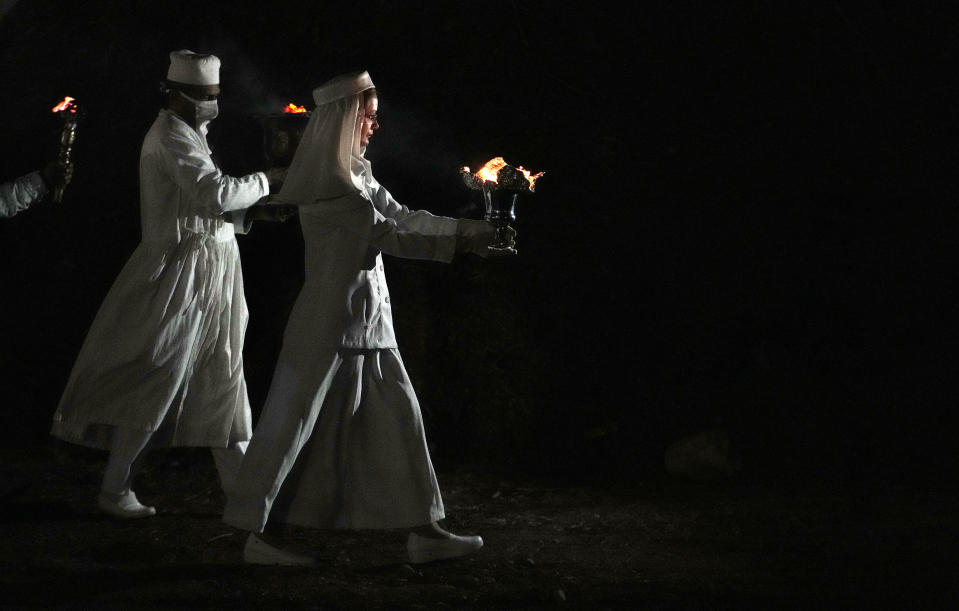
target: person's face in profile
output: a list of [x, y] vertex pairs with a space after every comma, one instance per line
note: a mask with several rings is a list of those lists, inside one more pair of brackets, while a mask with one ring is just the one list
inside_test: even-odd
[[[193, 85], [173, 83], [170, 90], [168, 107], [183, 119], [195, 127], [197, 123], [197, 112], [194, 100], [201, 102], [217, 100], [221, 90], [219, 85]], [[191, 100], [183, 96], [188, 96]]]
[[365, 147], [369, 145], [372, 135], [379, 129], [379, 125], [377, 116], [378, 102], [377, 97], [372, 97], [366, 102], [365, 109], [361, 111], [363, 114], [360, 129], [360, 146]]

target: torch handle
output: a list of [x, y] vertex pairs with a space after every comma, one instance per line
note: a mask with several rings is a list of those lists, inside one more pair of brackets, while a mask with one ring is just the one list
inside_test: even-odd
[[[63, 168], [69, 167], [72, 162], [72, 148], [76, 139], [77, 127], [77, 121], [75, 117], [65, 118], [63, 130], [61, 131], [60, 144], [58, 155], [58, 161]], [[53, 190], [52, 200], [56, 203], [61, 203], [66, 185], [59, 185]]]
[[515, 220], [515, 207], [518, 195], [517, 193], [499, 194], [495, 197], [490, 190], [483, 190], [486, 209], [485, 220], [491, 223], [496, 230], [493, 242], [490, 247], [494, 250], [509, 251], [513, 252], [510, 237], [511, 222]]

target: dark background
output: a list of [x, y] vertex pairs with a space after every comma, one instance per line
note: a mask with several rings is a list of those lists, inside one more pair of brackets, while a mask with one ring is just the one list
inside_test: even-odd
[[[932, 2], [915, 2], [893, 10], [839, 1], [808, 8], [765, 2], [724, 9], [705, 2], [674, 2], [629, 11], [594, 3], [564, 10], [551, 3], [452, 4], [419, 9], [374, 0], [349, 6], [309, 2], [46, 2], [21, 0], [0, 19], [0, 167], [5, 181], [40, 167], [57, 141], [61, 124], [48, 109], [68, 94], [87, 107], [76, 150], [77, 170], [62, 206], [45, 202], [0, 223], [0, 422], [6, 437], [28, 445], [46, 443], [50, 418], [90, 322], [110, 285], [139, 240], [137, 163], [140, 144], [162, 102], [158, 87], [174, 48], [216, 53], [222, 60], [220, 114], [209, 137], [220, 164], [232, 175], [262, 169], [257, 114], [276, 112], [289, 101], [312, 108], [311, 89], [337, 73], [367, 68], [380, 92], [382, 126], [368, 152], [379, 180], [404, 204], [451, 216], [480, 216], [456, 171], [496, 156], [546, 174], [518, 208], [519, 257], [506, 261], [458, 260], [449, 265], [387, 259], [401, 350], [419, 393], [437, 465], [476, 464], [504, 472], [635, 479], [662, 471], [662, 451], [675, 437], [713, 426], [727, 429], [748, 473], [936, 477], [954, 468], [951, 414], [956, 404], [956, 196], [950, 164], [956, 120], [956, 20]], [[302, 279], [302, 242], [294, 221], [281, 225], [260, 224], [240, 242], [251, 319], [244, 358], [255, 416], [265, 396], [287, 315]]]

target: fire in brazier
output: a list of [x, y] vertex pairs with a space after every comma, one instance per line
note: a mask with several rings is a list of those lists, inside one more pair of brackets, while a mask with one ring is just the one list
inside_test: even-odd
[[291, 163], [300, 139], [311, 114], [304, 106], [288, 103], [280, 112], [263, 115], [259, 115], [255, 117], [260, 124], [263, 138], [262, 145], [262, 153], [264, 161], [268, 166], [288, 167]]
[[534, 174], [520, 166], [511, 166], [501, 157], [494, 157], [475, 173], [471, 172], [469, 167], [464, 166], [460, 171], [461, 177], [466, 186], [482, 193], [485, 209], [484, 218], [496, 227], [496, 236], [491, 248], [507, 251], [515, 252], [515, 242], [510, 239], [510, 223], [515, 220], [515, 206], [521, 192], [535, 192], [535, 182], [546, 173], [542, 171]]

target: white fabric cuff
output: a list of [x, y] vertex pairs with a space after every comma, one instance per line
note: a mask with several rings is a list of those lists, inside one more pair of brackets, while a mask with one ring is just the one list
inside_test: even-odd
[[224, 214], [226, 219], [234, 225], [234, 233], [239, 234], [248, 234], [252, 226], [252, 220], [247, 214], [249, 208], [231, 211]]
[[32, 196], [32, 199], [37, 199], [45, 197], [48, 193], [48, 189], [39, 171], [34, 171], [24, 177], [24, 185], [27, 189], [27, 193]]
[[270, 191], [270, 187], [268, 179], [265, 173], [261, 171], [255, 173], [259, 178], [263, 191], [264, 195], [268, 195]]

